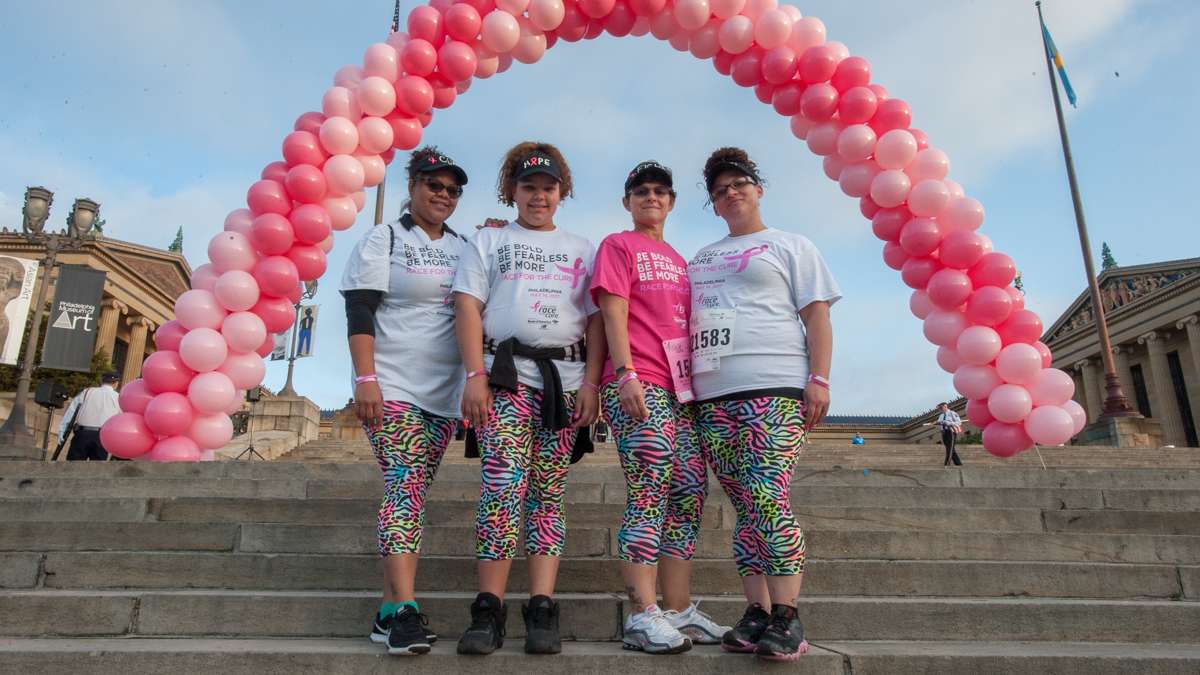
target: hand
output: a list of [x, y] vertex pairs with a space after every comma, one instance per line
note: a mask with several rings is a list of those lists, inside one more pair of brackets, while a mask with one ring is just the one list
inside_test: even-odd
[[474, 227], [478, 230], [485, 228], [501, 228], [507, 225], [508, 221], [509, 220], [496, 218], [486, 218], [483, 223], [477, 225]]
[[570, 428], [576, 429], [588, 426], [595, 422], [598, 416], [599, 408], [599, 399], [597, 390], [585, 384], [578, 392], [576, 398], [575, 410]]
[[376, 431], [381, 427], [383, 411], [383, 399], [379, 383], [374, 381], [360, 383], [356, 385], [354, 398], [356, 406], [355, 412], [358, 419], [372, 431]]
[[477, 432], [487, 425], [492, 404], [492, 394], [486, 376], [476, 376], [467, 380], [462, 399], [462, 412], [464, 417]]
[[618, 391], [620, 408], [635, 421], [643, 421], [649, 418], [650, 414], [645, 403], [644, 390], [639, 380], [631, 379]]
[[814, 384], [810, 385], [804, 389], [805, 417], [806, 429], [810, 430], [817, 426], [825, 417], [829, 407], [830, 394], [828, 389]]

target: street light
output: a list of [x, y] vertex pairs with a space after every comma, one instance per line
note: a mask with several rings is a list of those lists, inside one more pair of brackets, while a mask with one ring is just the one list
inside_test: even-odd
[[299, 301], [294, 305], [295, 313], [295, 320], [292, 327], [291, 344], [288, 361], [288, 370], [285, 384], [277, 396], [282, 397], [298, 397], [293, 385], [293, 378], [294, 364], [296, 359], [297, 339], [297, 331], [300, 320], [299, 314], [302, 301], [313, 298], [317, 292], [318, 280], [305, 281], [304, 290]]
[[93, 200], [82, 198], [76, 200], [68, 220], [69, 230], [66, 234], [43, 231], [53, 200], [53, 193], [45, 187], [27, 187], [23, 209], [23, 235], [30, 244], [44, 246], [45, 252], [41, 261], [42, 277], [34, 307], [34, 311], [12, 408], [8, 418], [0, 429], [0, 459], [41, 459], [44, 453], [36, 444], [33, 432], [27, 424], [26, 404], [28, 398], [34, 361], [39, 341], [46, 297], [57, 255], [61, 249], [76, 247], [97, 221], [100, 205]]

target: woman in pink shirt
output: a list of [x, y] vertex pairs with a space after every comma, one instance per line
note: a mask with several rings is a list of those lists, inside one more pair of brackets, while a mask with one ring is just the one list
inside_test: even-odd
[[[636, 166], [626, 179], [623, 203], [632, 216], [634, 229], [609, 235], [598, 248], [591, 291], [603, 315], [609, 354], [602, 379], [602, 410], [615, 436], [627, 486], [627, 504], [619, 534], [619, 556], [632, 610], [625, 623], [623, 640], [628, 647], [655, 653], [679, 653], [689, 650], [693, 643], [716, 644], [729, 628], [717, 625], [689, 601], [690, 566], [707, 489], [706, 463], [693, 429], [694, 417], [690, 376], [689, 321], [691, 296], [686, 262], [663, 238], [663, 227], [676, 199], [670, 169], [649, 160]], [[656, 577], [659, 564], [662, 568], [663, 610], [656, 603]]]

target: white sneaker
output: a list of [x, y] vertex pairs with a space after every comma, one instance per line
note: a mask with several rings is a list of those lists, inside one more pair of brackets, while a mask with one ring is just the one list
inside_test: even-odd
[[679, 612], [672, 610], [666, 611], [663, 615], [667, 622], [678, 631], [687, 636], [696, 644], [716, 644], [720, 643], [725, 633], [731, 630], [731, 626], [723, 626], [716, 623], [705, 613], [698, 609], [698, 603], [693, 603], [686, 610]]
[[623, 638], [623, 648], [642, 651], [652, 654], [676, 654], [688, 651], [692, 646], [691, 640], [668, 622], [660, 608], [652, 605], [640, 613], [630, 615], [624, 623]]

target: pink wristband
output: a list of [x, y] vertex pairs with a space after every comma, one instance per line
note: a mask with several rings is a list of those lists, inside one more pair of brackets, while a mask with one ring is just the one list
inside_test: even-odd
[[816, 375], [810, 375], [809, 383], [822, 387], [826, 389], [830, 389], [830, 384], [828, 380], [820, 376]]
[[369, 374], [356, 377], [354, 381], [356, 385], [368, 382], [378, 382], [378, 378], [376, 374]]
[[630, 380], [638, 380], [638, 377], [635, 371], [627, 371], [618, 381], [617, 385], [618, 387], [618, 393]]
[[593, 390], [599, 391], [600, 387], [597, 385], [592, 383], [585, 380], [583, 383], [584, 385], [585, 386]]
[[472, 371], [467, 372], [466, 377], [467, 380], [477, 376], [483, 375], [487, 375], [487, 371], [483, 369]]

